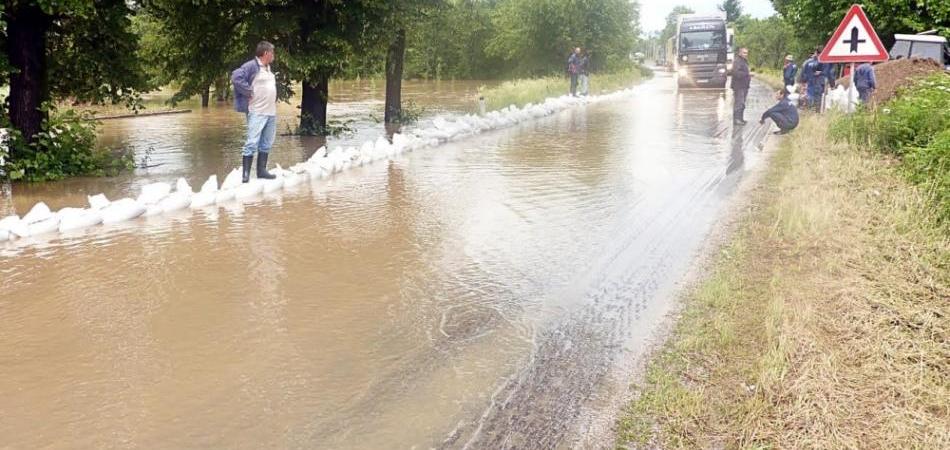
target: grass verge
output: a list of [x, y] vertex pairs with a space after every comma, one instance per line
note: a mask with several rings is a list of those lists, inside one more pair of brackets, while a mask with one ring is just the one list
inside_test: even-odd
[[752, 194], [752, 204], [732, 242], [723, 248], [709, 276], [687, 296], [680, 318], [666, 344], [652, 358], [643, 382], [635, 387], [636, 397], [619, 419], [617, 448], [950, 448], [950, 229], [941, 221], [928, 195], [902, 178], [895, 159], [828, 139], [828, 117], [806, 116], [797, 132], [787, 136], [774, 158], [763, 185]]
[[768, 68], [760, 68], [755, 71], [755, 77], [774, 89], [778, 90], [785, 88], [783, 80], [783, 73], [779, 70]]
[[[569, 78], [551, 76], [539, 78], [510, 80], [494, 87], [480, 90], [480, 95], [485, 97], [487, 110], [496, 110], [512, 105], [522, 107], [529, 103], [538, 103], [547, 98], [564, 95], [569, 92]], [[644, 77], [652, 74], [648, 69], [640, 67], [633, 67], [626, 69], [608, 73], [595, 73], [590, 76], [590, 94], [614, 91], [629, 87]]]

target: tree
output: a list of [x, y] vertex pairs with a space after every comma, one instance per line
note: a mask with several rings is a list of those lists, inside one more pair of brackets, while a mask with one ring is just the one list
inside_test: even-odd
[[[950, 2], [944, 1], [871, 0], [860, 2], [886, 47], [893, 43], [893, 33], [914, 33], [934, 29], [944, 36], [950, 39]], [[812, 40], [823, 43], [829, 38], [852, 4], [853, 0], [771, 0], [777, 12], [793, 26], [797, 35], [805, 40]]]
[[228, 84], [220, 83], [229, 70], [241, 63], [248, 55], [247, 31], [253, 3], [224, 0], [146, 0], [134, 20], [138, 33], [142, 38], [142, 48], [139, 56], [152, 71], [151, 75], [156, 85], [178, 84], [179, 88], [169, 102], [173, 104], [195, 95], [201, 95], [202, 107], [208, 107], [211, 86], [216, 84], [219, 98], [223, 96]]
[[493, 1], [475, 0], [446, 0], [439, 3], [439, 7], [429, 9], [426, 15], [419, 17], [407, 31], [406, 70], [409, 77], [482, 79], [499, 77], [509, 69], [510, 64], [501, 58], [487, 52], [488, 42], [497, 33], [492, 21], [492, 16], [495, 6]]
[[496, 55], [514, 64], [516, 73], [527, 75], [545, 75], [563, 70], [571, 48], [578, 46], [587, 48], [591, 54], [591, 64], [595, 67], [619, 66], [629, 62], [629, 56], [637, 41], [639, 33], [639, 3], [623, 0], [505, 0], [500, 2], [492, 17], [496, 33], [489, 42], [488, 53]]
[[723, 0], [725, 1], [716, 7], [721, 11], [726, 13], [727, 22], [734, 22], [738, 20], [742, 15], [742, 8], [740, 0]]
[[756, 67], [767, 67], [779, 70], [783, 65], [785, 55], [790, 54], [797, 58], [799, 62], [815, 48], [814, 43], [804, 41], [796, 37], [794, 28], [785, 20], [778, 16], [773, 16], [763, 19], [753, 19], [745, 17], [737, 23], [737, 32], [736, 41], [743, 47], [747, 47], [750, 53], [749, 60], [750, 64]]
[[264, 19], [256, 30], [260, 36], [271, 37], [278, 48], [278, 62], [284, 67], [290, 79], [300, 81], [302, 86], [300, 121], [298, 131], [305, 134], [324, 134], [327, 129], [327, 109], [330, 79], [345, 72], [346, 67], [354, 57], [364, 49], [371, 48], [377, 35], [373, 28], [383, 23], [389, 10], [387, 1], [381, 0], [311, 1], [275, 0], [259, 0], [261, 4], [255, 13]]
[[685, 14], [691, 14], [695, 11], [683, 5], [678, 5], [673, 8], [666, 18], [666, 24], [660, 36], [660, 42], [665, 45], [665, 44], [676, 32], [678, 16]]
[[[47, 115], [42, 105], [49, 100], [70, 98], [76, 101], [97, 103], [107, 101], [137, 104], [139, 92], [147, 88], [146, 77], [136, 57], [137, 37], [129, 31], [131, 10], [126, 0], [30, 0], [4, 2], [1, 12], [6, 31], [2, 37], [5, 60], [1, 65], [11, 90], [6, 105], [11, 125], [20, 132], [27, 143], [32, 142]], [[49, 77], [50, 73], [69, 74], [68, 76]]]
[[386, 89], [384, 111], [384, 122], [388, 124], [401, 121], [402, 117], [401, 88], [405, 62], [407, 28], [411, 27], [421, 15], [426, 15], [428, 9], [438, 6], [439, 0], [405, 0], [398, 2], [391, 2], [389, 11], [382, 26], [378, 27], [381, 31], [382, 41], [386, 43], [387, 49], [385, 63]]

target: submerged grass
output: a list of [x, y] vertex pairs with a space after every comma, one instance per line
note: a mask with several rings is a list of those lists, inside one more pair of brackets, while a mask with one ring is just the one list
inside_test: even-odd
[[[551, 77], [511, 80], [494, 87], [480, 90], [479, 94], [485, 98], [487, 110], [494, 110], [501, 109], [512, 105], [522, 107], [529, 103], [538, 103], [547, 98], [568, 94], [570, 83], [568, 77]], [[608, 73], [595, 73], [590, 76], [590, 95], [618, 90], [631, 86], [649, 73], [648, 69], [636, 67]]]
[[893, 159], [833, 142], [827, 137], [827, 118], [805, 117], [799, 131], [788, 136], [776, 155], [763, 187], [753, 193], [752, 206], [733, 241], [723, 249], [710, 275], [688, 297], [669, 341], [653, 357], [636, 397], [618, 421], [618, 448], [950, 448], [950, 229], [938, 220], [936, 209], [926, 194], [903, 180]]

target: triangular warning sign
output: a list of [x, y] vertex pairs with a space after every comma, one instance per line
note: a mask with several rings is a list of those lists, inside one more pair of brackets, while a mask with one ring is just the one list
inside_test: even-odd
[[861, 62], [871, 62], [884, 61], [888, 60], [888, 54], [861, 7], [855, 4], [850, 9], [819, 56], [819, 61], [830, 63]]

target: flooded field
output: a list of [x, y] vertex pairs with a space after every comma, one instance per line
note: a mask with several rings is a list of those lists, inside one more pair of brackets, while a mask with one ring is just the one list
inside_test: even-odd
[[[754, 121], [770, 102], [768, 88], [753, 86], [745, 128], [731, 126], [731, 95], [716, 91], [676, 91], [672, 79], [660, 74], [624, 99], [575, 108], [533, 122], [418, 151], [253, 202], [148, 219], [0, 253], [0, 447], [295, 448], [547, 448], [576, 446], [602, 399], [622, 380], [624, 360], [637, 352], [670, 306], [670, 295], [744, 175], [765, 161], [759, 145], [766, 130]], [[241, 115], [218, 109], [196, 113], [107, 123], [104, 140], [154, 148], [155, 175], [166, 181], [182, 175], [194, 182], [230, 167], [243, 131]], [[19, 211], [41, 198], [54, 207], [81, 203], [87, 193], [129, 194], [151, 175], [143, 172], [119, 179], [77, 180], [40, 187], [15, 187], [12, 201]], [[280, 136], [273, 158], [288, 165], [310, 155], [320, 143]], [[465, 94], [454, 92], [432, 102], [465, 111]], [[381, 126], [366, 128], [359, 141], [382, 135]], [[365, 109], [359, 98], [338, 108]]]

